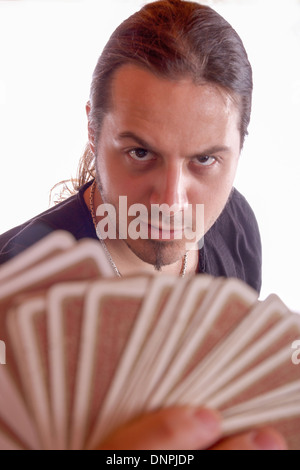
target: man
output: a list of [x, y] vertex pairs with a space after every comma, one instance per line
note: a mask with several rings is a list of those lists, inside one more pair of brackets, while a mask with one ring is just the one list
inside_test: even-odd
[[[165, 0], [149, 4], [118, 27], [109, 40], [94, 71], [90, 97], [87, 107], [89, 142], [81, 163], [74, 196], [19, 227], [11, 230], [0, 238], [0, 262], [5, 262], [53, 230], [62, 229], [70, 231], [76, 238], [99, 238], [117, 275], [124, 276], [136, 271], [177, 274], [183, 276], [187, 273], [204, 272], [214, 275], [240, 278], [259, 292], [261, 280], [261, 250], [259, 233], [254, 215], [247, 202], [232, 186], [250, 118], [252, 90], [252, 73], [246, 52], [239, 37], [227, 22], [210, 8], [178, 0]], [[214, 411], [182, 408], [159, 411], [145, 417], [117, 432], [102, 448], [194, 448], [207, 448], [217, 441], [220, 431], [220, 419]], [[273, 430], [267, 430], [224, 441], [218, 448], [283, 448], [285, 443]], [[137, 204], [146, 209], [147, 216], [139, 220], [140, 237], [130, 236], [129, 230], [121, 231], [125, 216], [126, 228], [134, 221], [134, 212], [124, 213], [120, 197], [126, 197], [126, 207], [132, 208]], [[203, 247], [196, 226], [196, 209], [199, 204], [204, 206], [202, 231], [205, 235]], [[105, 239], [105, 226], [110, 224], [104, 209], [113, 208], [115, 217], [113, 235]], [[164, 207], [157, 218], [150, 217], [152, 206]], [[187, 223], [182, 216], [189, 207], [192, 215]], [[186, 229], [195, 236], [191, 240]]]
[[[132, 240], [128, 237], [123, 240], [106, 240], [106, 246], [114, 263], [122, 276], [135, 269], [150, 270], [154, 264], [162, 272], [180, 272], [186, 261], [186, 272], [204, 272], [217, 276], [238, 277], [259, 291], [261, 284], [261, 251], [259, 234], [255, 218], [245, 199], [232, 186], [240, 152], [243, 145], [250, 117], [252, 90], [252, 74], [249, 62], [241, 40], [228, 23], [211, 9], [186, 2], [169, 1], [148, 6], [121, 25], [111, 37], [95, 69], [87, 111], [89, 120], [89, 143], [83, 159], [76, 188], [81, 190], [74, 198], [2, 236], [0, 242], [0, 262], [3, 263], [51, 231], [57, 229], [64, 229], [73, 233], [76, 238], [98, 238], [90, 215], [102, 202], [114, 204], [118, 213], [120, 196], [126, 196], [129, 207], [136, 203], [143, 204], [149, 211], [152, 204], [164, 204], [174, 209], [173, 213], [182, 214], [188, 205], [204, 204], [205, 226], [204, 246], [199, 250], [186, 250], [185, 238], [160, 243], [151, 238]], [[97, 188], [91, 205], [90, 184], [96, 176]], [[150, 224], [152, 230], [159, 229], [160, 221]]]

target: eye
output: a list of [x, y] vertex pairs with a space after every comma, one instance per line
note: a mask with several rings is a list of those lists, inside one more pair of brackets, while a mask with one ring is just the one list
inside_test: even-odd
[[198, 156], [200, 157], [196, 157], [195, 162], [198, 164], [202, 166], [210, 166], [214, 164], [217, 160], [217, 158], [216, 157], [206, 156]]
[[130, 157], [137, 161], [148, 161], [153, 159], [153, 155], [148, 150], [141, 148], [136, 148], [131, 150], [127, 153], [131, 156]]

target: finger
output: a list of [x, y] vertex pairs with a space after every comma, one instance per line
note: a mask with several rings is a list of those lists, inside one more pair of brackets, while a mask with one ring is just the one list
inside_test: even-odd
[[204, 449], [210, 446], [220, 438], [221, 432], [221, 420], [217, 412], [202, 408], [197, 410], [186, 407], [178, 407], [174, 408], [163, 409], [149, 414], [119, 429], [100, 446], [100, 449], [104, 450], [187, 450]]
[[234, 436], [223, 440], [211, 449], [213, 450], [287, 450], [287, 446], [285, 441], [281, 434], [272, 428], [264, 428], [259, 430], [255, 431]]

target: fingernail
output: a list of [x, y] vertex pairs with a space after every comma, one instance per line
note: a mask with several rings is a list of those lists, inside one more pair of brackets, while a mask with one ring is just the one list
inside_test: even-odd
[[254, 444], [258, 450], [286, 450], [287, 448], [283, 438], [275, 431], [266, 429], [260, 430], [254, 433], [252, 438]]
[[220, 433], [221, 429], [221, 419], [219, 414], [213, 410], [206, 409], [204, 408], [200, 408], [202, 409], [198, 409], [194, 412], [194, 416], [201, 424], [204, 429], [209, 436], [214, 436]]

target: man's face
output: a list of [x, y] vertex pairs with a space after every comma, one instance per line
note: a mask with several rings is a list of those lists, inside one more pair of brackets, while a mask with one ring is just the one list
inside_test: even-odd
[[[233, 102], [225, 92], [212, 85], [196, 85], [189, 79], [174, 81], [159, 78], [147, 71], [134, 65], [125, 65], [117, 71], [112, 82], [112, 106], [104, 118], [96, 150], [96, 163], [97, 177], [103, 202], [114, 205], [117, 213], [117, 230], [119, 215], [119, 196], [126, 196], [128, 208], [134, 204], [142, 204], [148, 210], [149, 218], [145, 223], [149, 232], [149, 239], [127, 239], [126, 243], [137, 256], [147, 263], [166, 265], [181, 259], [186, 250], [186, 240], [181, 226], [182, 237], [178, 237], [178, 230], [170, 233], [169, 239], [165, 239], [165, 233], [161, 230], [163, 222], [150, 220], [152, 204], [167, 204], [174, 212], [166, 214], [171, 220], [181, 214], [189, 207], [193, 207], [194, 219], [196, 204], [203, 204], [205, 217], [204, 224], [204, 233], [210, 228], [222, 212], [232, 189], [240, 152], [239, 113]], [[150, 234], [151, 227], [157, 239], [151, 241]]]

